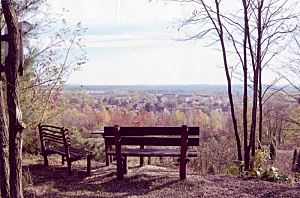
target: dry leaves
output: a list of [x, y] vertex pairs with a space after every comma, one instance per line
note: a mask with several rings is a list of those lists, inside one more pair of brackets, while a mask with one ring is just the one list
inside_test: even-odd
[[116, 176], [116, 166], [113, 164], [107, 167], [102, 163], [92, 161], [92, 176], [86, 176], [86, 160], [72, 163], [73, 175], [69, 177], [67, 173], [67, 165], [62, 166], [59, 158], [51, 157], [49, 161], [51, 166], [45, 168], [43, 164], [43, 157], [29, 156], [23, 158], [23, 173], [26, 177], [23, 179], [24, 189], [24, 197], [102, 197], [106, 198], [111, 197], [208, 197], [299, 197], [300, 191], [300, 183], [294, 181], [288, 184], [282, 183], [274, 183], [253, 179], [245, 178], [238, 178], [237, 176], [225, 175], [203, 175], [188, 170], [187, 180], [183, 181], [179, 180], [179, 167], [170, 165], [168, 166], [161, 166], [147, 165], [143, 167], [129, 163], [129, 172], [123, 181], [117, 181]]

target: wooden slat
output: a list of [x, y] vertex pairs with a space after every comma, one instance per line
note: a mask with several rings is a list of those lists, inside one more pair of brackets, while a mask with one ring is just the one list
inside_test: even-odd
[[42, 129], [45, 128], [59, 129], [59, 130], [63, 128], [63, 127], [56, 126], [52, 125], [41, 125]]
[[[144, 145], [163, 146], [181, 146], [181, 140], [180, 136], [172, 136], [166, 137], [168, 136], [150, 136], [152, 137], [146, 136], [121, 136], [121, 144], [124, 145]], [[188, 146], [199, 146], [199, 137], [197, 136], [193, 136], [188, 138]], [[115, 145], [115, 143], [114, 136], [105, 136], [105, 144], [108, 145]]]
[[65, 152], [64, 147], [52, 147], [54, 148], [49, 148], [44, 152], [49, 153], [49, 152], [52, 153], [56, 153], [61, 155], [65, 155]]
[[91, 153], [92, 152], [82, 149], [75, 148], [73, 147], [69, 147], [70, 152], [71, 156], [72, 154], [77, 155], [86, 155]]
[[59, 130], [54, 130], [50, 128], [48, 128], [42, 127], [43, 134], [44, 133], [50, 133], [61, 134], [61, 131]]
[[97, 130], [90, 133], [93, 135], [99, 135], [99, 134], [103, 135], [104, 133], [104, 131], [102, 130]]
[[[179, 157], [180, 155], [180, 149], [139, 149], [123, 148], [122, 151], [122, 155], [125, 156], [146, 156], [162, 156]], [[196, 149], [188, 149], [188, 157], [197, 157], [198, 155], [198, 153]], [[112, 149], [108, 151], [107, 154], [112, 155], [116, 155], [116, 153], [115, 149]]]
[[[81, 149], [78, 149], [73, 147], [69, 147], [71, 157], [82, 158], [91, 154], [92, 154], [92, 152]], [[48, 148], [46, 152], [56, 153], [61, 155], [65, 155], [65, 152], [64, 147], [55, 147], [51, 148]]]
[[[120, 127], [120, 132], [122, 136], [127, 136], [125, 135], [134, 136], [153, 135], [181, 135], [181, 127]], [[107, 127], [104, 127], [104, 136], [113, 136], [114, 132], [114, 127], [108, 126], [110, 127], [105, 126]], [[198, 135], [200, 134], [199, 127], [189, 127], [188, 130], [188, 134], [191, 135]]]
[[49, 144], [53, 145], [49, 142], [55, 143], [61, 145], [63, 145], [63, 140], [59, 140], [48, 138], [43, 138], [43, 140], [46, 144], [47, 145], [51, 145]]
[[45, 138], [54, 139], [58, 141], [63, 140], [62, 136], [60, 134], [60, 136], [52, 134], [48, 134], [44, 133], [42, 135], [45, 140]]

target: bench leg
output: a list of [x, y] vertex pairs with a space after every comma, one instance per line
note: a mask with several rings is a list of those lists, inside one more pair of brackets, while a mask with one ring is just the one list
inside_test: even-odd
[[91, 156], [88, 156], [87, 159], [87, 174], [90, 175], [91, 173]]
[[117, 157], [117, 178], [119, 181], [124, 179], [124, 174], [123, 165], [124, 167], [123, 163], [124, 159], [123, 161], [122, 157], [118, 158], [120, 157]]
[[62, 156], [62, 165], [64, 165], [64, 163], [65, 159], [63, 155]]
[[187, 166], [187, 162], [185, 158], [181, 158], [180, 161], [180, 178], [181, 180], [185, 180], [186, 178], [186, 172]]
[[45, 166], [49, 166], [47, 155], [42, 156], [44, 157], [44, 164]]
[[72, 175], [71, 166], [71, 161], [67, 160], [68, 168], [68, 175], [71, 176]]
[[116, 151], [117, 167], [117, 180], [119, 180], [119, 181], [124, 179], [123, 164], [124, 159], [123, 158], [121, 148], [122, 148], [121, 144], [120, 127], [117, 125], [115, 125], [114, 128], [115, 144]]
[[109, 166], [111, 164], [109, 163], [113, 161], [111, 161], [111, 156], [107, 154], [107, 150], [108, 152], [111, 148], [111, 146], [109, 145], [105, 145], [105, 154], [106, 162], [106, 166]]
[[[140, 166], [144, 166], [145, 164], [144, 160], [144, 156], [141, 156], [140, 159]], [[140, 149], [144, 149], [145, 148], [144, 145], [140, 145]]]
[[124, 156], [123, 159], [123, 170], [124, 174], [127, 174], [128, 170], [128, 163], [127, 156]]
[[180, 159], [180, 180], [185, 180], [186, 178], [187, 161], [188, 153], [187, 149], [188, 147], [188, 126], [184, 125], [182, 125], [181, 130], [181, 142]]
[[145, 164], [145, 163], [143, 155], [141, 158], [140, 156], [140, 165], [141, 167], [146, 165]]

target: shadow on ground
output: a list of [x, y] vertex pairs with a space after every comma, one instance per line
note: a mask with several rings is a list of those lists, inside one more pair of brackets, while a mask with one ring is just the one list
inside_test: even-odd
[[[176, 172], [164, 171], [164, 169], [160, 169], [158, 175], [155, 171], [149, 174], [149, 172], [143, 173], [143, 167], [135, 166], [129, 167], [129, 174], [125, 175], [124, 180], [120, 181], [117, 180], [116, 171], [116, 166], [113, 164], [109, 166], [105, 166], [104, 164], [99, 164], [93, 167], [91, 176], [87, 176], [84, 164], [72, 164], [72, 169], [73, 175], [68, 177], [67, 170], [67, 166], [65, 165], [56, 164], [46, 167], [42, 164], [29, 164], [23, 166], [23, 175], [25, 186], [24, 191], [25, 197], [117, 197], [140, 196], [145, 196], [153, 191], [158, 191], [165, 188], [169, 188], [176, 183], [180, 182], [178, 170]], [[134, 172], [139, 172], [138, 174], [134, 174]]]

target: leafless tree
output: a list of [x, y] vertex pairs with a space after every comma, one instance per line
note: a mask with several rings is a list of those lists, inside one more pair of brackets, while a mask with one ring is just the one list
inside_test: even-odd
[[[207, 39], [208, 47], [219, 45], [223, 60], [223, 64], [228, 85], [228, 94], [231, 107], [231, 114], [233, 123], [237, 146], [238, 159], [242, 161], [241, 146], [232, 96], [231, 86], [232, 82], [232, 78], [238, 78], [242, 80], [244, 88], [243, 103], [243, 129], [244, 151], [245, 169], [249, 169], [250, 165], [250, 150], [252, 155], [255, 155], [257, 127], [258, 124], [258, 142], [262, 142], [263, 105], [264, 99], [264, 91], [262, 75], [263, 71], [276, 66], [278, 59], [291, 41], [291, 35], [297, 30], [299, 13], [297, 8], [298, 2], [292, 2], [285, 0], [245, 0], [232, 2], [217, 0], [213, 1], [195, 0], [174, 0], [174, 1], [194, 3], [196, 7], [188, 19], [183, 21], [181, 28], [183, 31], [185, 27], [194, 26], [198, 27], [198, 32], [190, 32], [184, 40], [199, 39]], [[252, 99], [252, 106], [248, 107], [248, 87], [251, 87], [253, 92]], [[279, 79], [275, 78], [269, 85], [275, 84]], [[248, 108], [252, 108], [250, 116], [248, 113]], [[248, 129], [248, 122], [251, 122], [250, 128]]]

